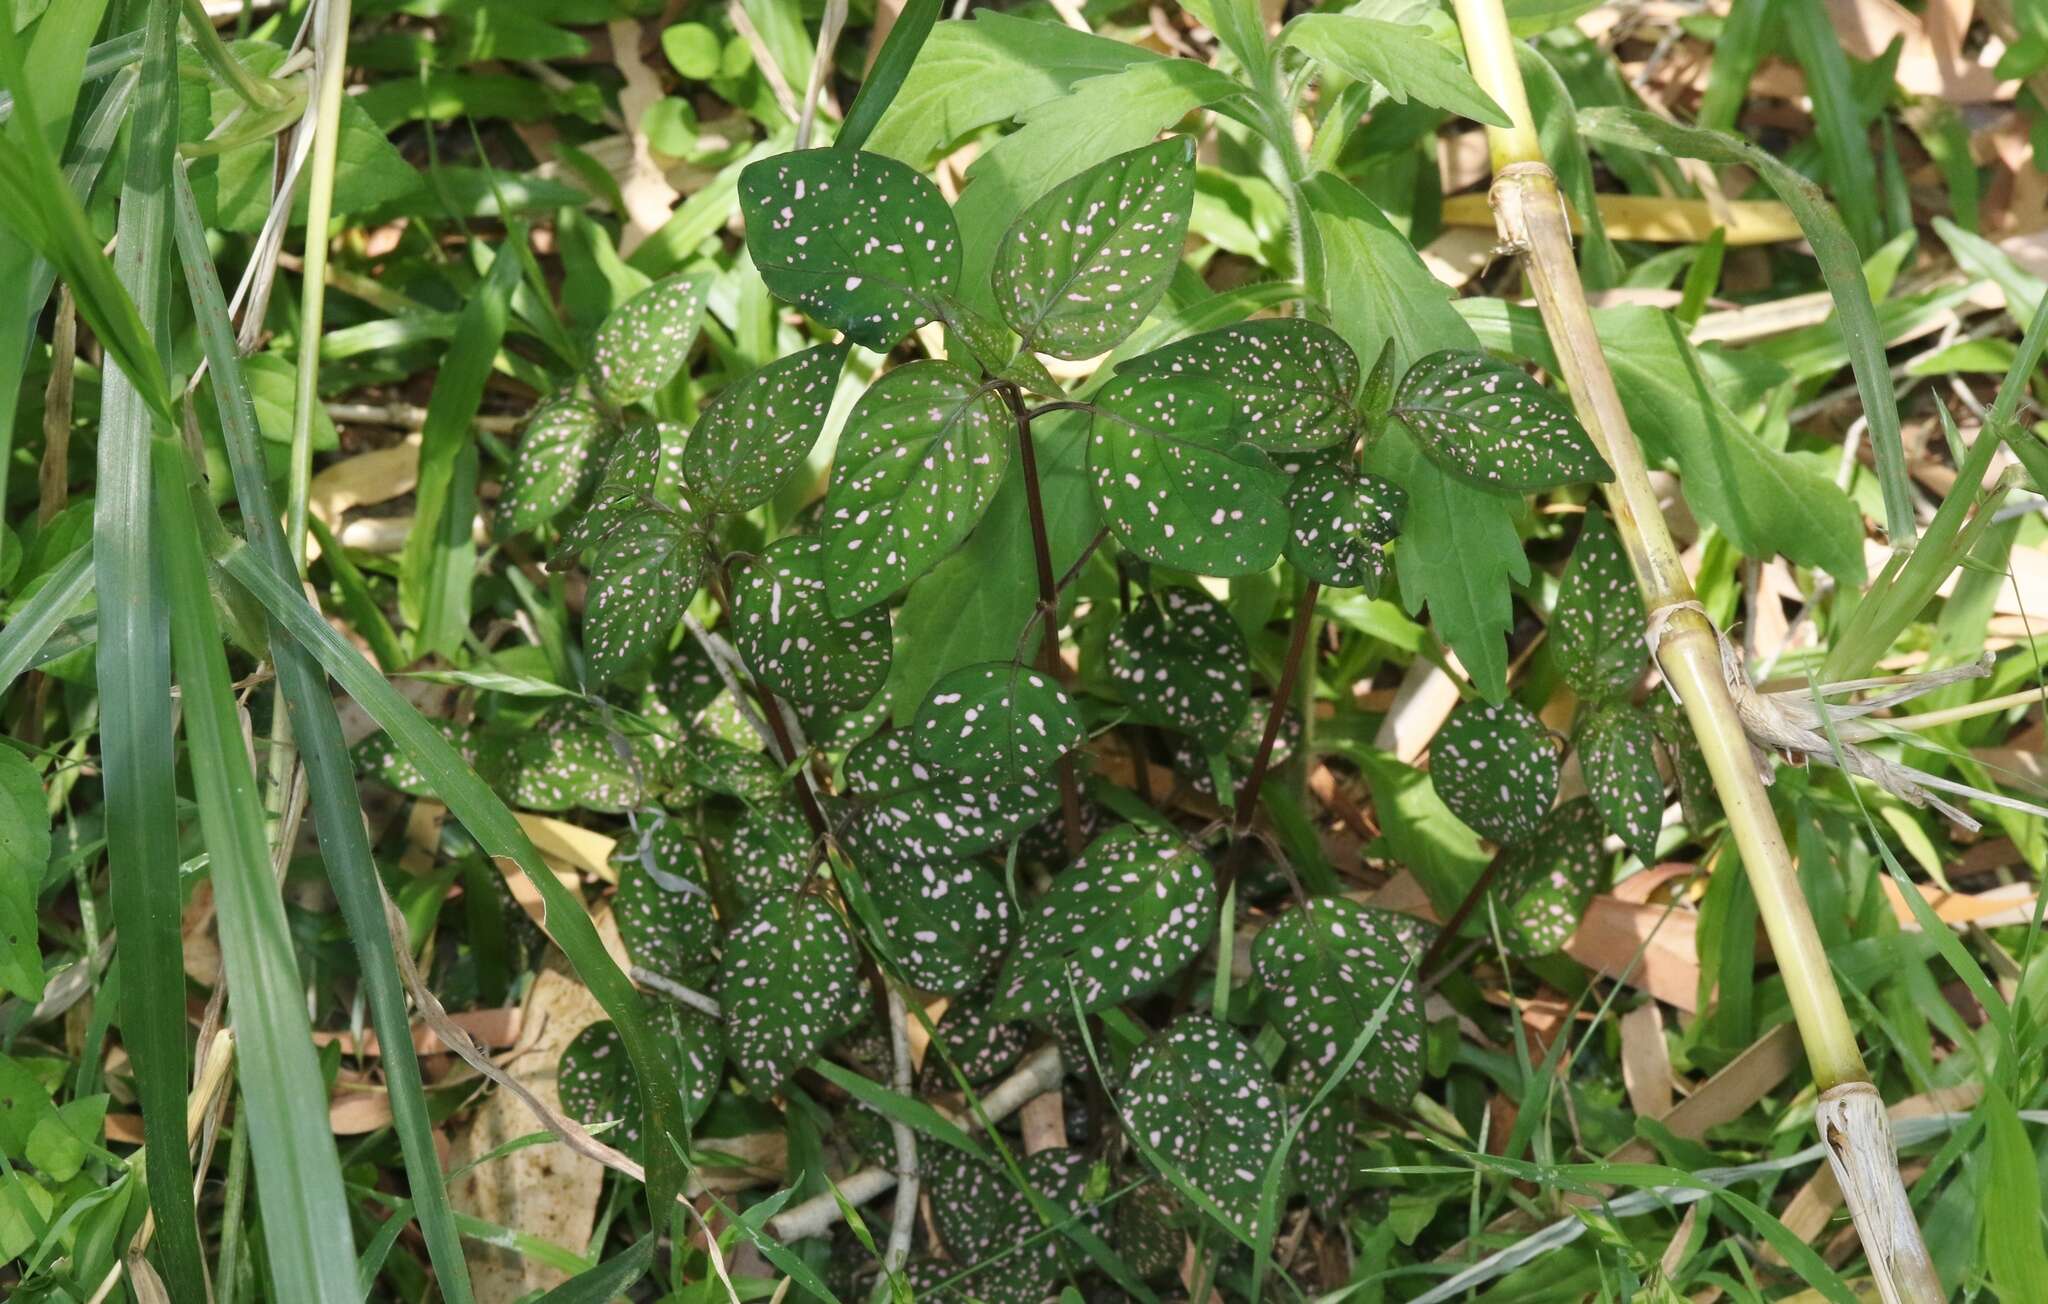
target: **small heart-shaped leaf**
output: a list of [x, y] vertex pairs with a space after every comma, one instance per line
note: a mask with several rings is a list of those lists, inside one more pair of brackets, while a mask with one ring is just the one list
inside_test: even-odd
[[1085, 1011], [1109, 1008], [1158, 987], [1200, 953], [1215, 928], [1215, 893], [1210, 866], [1190, 845], [1165, 832], [1125, 825], [1095, 841], [1076, 864], [1055, 877], [1045, 895], [1027, 906], [1025, 930], [1005, 968], [995, 1012], [1006, 1019], [1070, 1009], [1069, 977]]
[[1176, 586], [1154, 593], [1150, 601], [1138, 603], [1112, 634], [1108, 646], [1110, 675], [1134, 710], [1148, 719], [1188, 733], [1210, 750], [1222, 749], [1232, 738], [1250, 705], [1251, 662], [1243, 633], [1224, 607], [1202, 591]]
[[1418, 992], [1421, 976], [1412, 969], [1435, 936], [1435, 927], [1409, 916], [1336, 897], [1316, 897], [1302, 908], [1284, 913], [1255, 937], [1251, 955], [1254, 972], [1270, 994], [1276, 1022], [1301, 1055], [1301, 1070], [1319, 1084], [1338, 1065], [1392, 993], [1394, 998], [1365, 1053], [1358, 1059], [1351, 1072], [1369, 1098], [1389, 1107], [1405, 1107], [1423, 1080], [1425, 1023]]
[[887, 679], [891, 656], [889, 616], [885, 608], [875, 608], [841, 619], [829, 614], [825, 583], [826, 545], [816, 537], [790, 536], [777, 541], [746, 567], [734, 584], [731, 638], [748, 666], [770, 690], [793, 700], [826, 706], [853, 707], [873, 697]]
[[1444, 470], [1482, 488], [1508, 492], [1526, 492], [1582, 482], [1607, 482], [1613, 473], [1566, 402], [1518, 368], [1474, 350], [1443, 350], [1418, 359], [1401, 379], [1391, 413], [1407, 427], [1425, 453]]
[[885, 932], [907, 979], [919, 989], [937, 994], [953, 994], [977, 985], [993, 972], [1010, 940], [1010, 905], [1003, 886], [972, 860], [948, 866], [909, 861], [869, 862], [866, 884], [880, 913]]
[[618, 867], [618, 889], [612, 908], [625, 949], [635, 965], [687, 986], [702, 986], [714, 969], [719, 931], [698, 853], [685, 828], [675, 820], [660, 818], [642, 826], [638, 836], [622, 839], [614, 860]]
[[847, 793], [860, 805], [860, 816], [850, 834], [886, 858], [901, 857], [923, 862], [942, 862], [963, 858], [1003, 843], [1058, 806], [1058, 791], [1053, 784], [1029, 782], [1005, 785], [973, 780], [953, 770], [918, 760], [905, 733], [886, 732], [865, 741], [848, 754], [842, 771]]
[[727, 937], [719, 973], [719, 997], [726, 1019], [730, 1051], [744, 1078], [761, 1094], [771, 1093], [814, 1056], [825, 1042], [856, 1025], [864, 1011], [859, 954], [840, 917], [818, 896], [785, 894], [764, 899], [740, 918]]
[[1406, 505], [1405, 493], [1390, 480], [1352, 470], [1349, 466], [1325, 462], [1306, 467], [1289, 491], [1290, 533], [1286, 550], [1287, 558], [1308, 575], [1331, 588], [1363, 588], [1369, 597], [1377, 597], [1392, 565], [1385, 547], [1398, 535]]
[[1016, 220], [997, 248], [992, 274], [997, 306], [1032, 351], [1075, 361], [1106, 352], [1138, 327], [1163, 297], [1181, 256], [1194, 196], [1194, 141], [1177, 136], [1110, 158], [1067, 180], [1027, 208]]
[[893, 595], [957, 547], [979, 521], [1002, 482], [1017, 428], [1001, 397], [955, 362], [920, 359], [888, 371], [862, 395], [839, 438], [823, 516], [828, 555], [827, 581], [834, 612], [850, 614]]
[[823, 430], [849, 349], [843, 342], [816, 346], [778, 359], [727, 386], [705, 407], [681, 452], [681, 475], [699, 512], [728, 513], [743, 511], [767, 501], [806, 458]]
[[1320, 448], [1351, 437], [1359, 421], [1352, 401], [1360, 380], [1359, 362], [1347, 343], [1330, 328], [1302, 319], [1290, 318], [1243, 322], [1197, 335], [1117, 365], [1117, 378], [1189, 378], [1220, 386], [1236, 406], [1247, 441], [1274, 453]]
[[1035, 354], [1021, 348], [1013, 332], [955, 300], [948, 299], [939, 304], [939, 313], [949, 332], [949, 355], [962, 363], [976, 363], [989, 378], [1009, 381], [1027, 393], [1058, 399], [1065, 393]]
[[1558, 807], [1545, 818], [1533, 838], [1508, 850], [1495, 887], [1503, 938], [1511, 955], [1534, 957], [1553, 954], [1572, 936], [1594, 894], [1606, 884], [1610, 867], [1603, 849], [1605, 825], [1590, 799], [1580, 798]]
[[1663, 817], [1665, 784], [1658, 768], [1655, 750], [1656, 730], [1648, 717], [1625, 703], [1614, 703], [1594, 713], [1581, 729], [1578, 740], [1580, 762], [1589, 794], [1611, 831], [1632, 850], [1646, 858], [1653, 854]]
[[638, 807], [655, 769], [655, 758], [642, 745], [566, 706], [552, 711], [516, 739], [511, 752], [511, 803], [524, 809], [551, 812], [577, 809], [618, 812]]
[[1201, 1015], [1185, 1015], [1142, 1046], [1132, 1057], [1122, 1106], [1130, 1132], [1179, 1168], [1190, 1184], [1243, 1226], [1249, 1226], [1257, 1208], [1263, 1175], [1280, 1139], [1283, 1118], [1279, 1095], [1258, 1058], [1235, 1032]]
[[765, 899], [794, 891], [812, 878], [816, 840], [805, 817], [793, 803], [779, 800], [748, 808], [727, 839], [714, 839], [713, 845], [735, 897], [743, 907]]
[[604, 684], [664, 648], [702, 581], [705, 565], [702, 545], [683, 517], [669, 509], [647, 508], [625, 516], [608, 534], [592, 568], [584, 616], [584, 642], [594, 680]]
[[1583, 698], [1598, 703], [1625, 693], [1643, 676], [1646, 656], [1644, 612], [1625, 553], [1605, 513], [1589, 509], [1570, 563], [1562, 578], [1550, 628], [1560, 671]]
[[1105, 517], [1129, 550], [1157, 564], [1206, 575], [1235, 577], [1269, 569], [1278, 558], [1287, 536], [1286, 479], [1262, 452], [1241, 438], [1236, 405], [1220, 387], [1206, 381], [1142, 378], [1114, 382], [1097, 396], [1088, 452], [1089, 475]]
[[563, 533], [549, 567], [558, 570], [605, 540], [625, 519], [656, 504], [675, 508], [681, 501], [681, 460], [687, 432], [681, 425], [649, 419], [634, 420], [608, 442], [603, 452], [603, 467], [589, 504], [580, 518]]
[[896, 160], [866, 152], [819, 148], [779, 155], [751, 164], [740, 174], [739, 191], [749, 253], [769, 290], [868, 348], [887, 353], [912, 329], [935, 316], [934, 302], [951, 292], [960, 271], [960, 242], [953, 214], [934, 182]]
[[549, 399], [535, 410], [515, 451], [512, 465], [505, 477], [498, 503], [506, 531], [513, 533], [528, 532], [551, 521], [575, 502], [594, 475], [593, 452], [605, 427], [604, 415], [592, 404], [566, 395]]
[[1497, 704], [1467, 700], [1456, 707], [1431, 744], [1430, 773], [1436, 794], [1459, 820], [1484, 837], [1503, 846], [1519, 845], [1531, 838], [1556, 799], [1560, 772], [1559, 758], [1551, 736], [1534, 714], [1513, 700]]
[[969, 775], [1013, 783], [1046, 777], [1062, 756], [1082, 744], [1086, 734], [1072, 701], [1049, 676], [1022, 664], [1003, 662], [967, 666], [943, 676], [926, 700], [913, 726], [919, 758]]
[[624, 405], [648, 398], [667, 385], [682, 367], [699, 331], [711, 282], [710, 276], [683, 274], [664, 279], [639, 292], [608, 314], [594, 338], [591, 357], [596, 388], [614, 405]]

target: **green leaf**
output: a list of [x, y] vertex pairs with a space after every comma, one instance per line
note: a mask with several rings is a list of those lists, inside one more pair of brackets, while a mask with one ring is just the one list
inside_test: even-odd
[[810, 879], [816, 859], [816, 840], [805, 816], [792, 802], [778, 801], [751, 807], [741, 818], [728, 839], [714, 841], [714, 849], [719, 853], [727, 881], [743, 906], [795, 891]]
[[989, 663], [961, 668], [940, 680], [922, 707], [914, 727], [918, 758], [971, 775], [1016, 783], [1045, 777], [1062, 756], [1083, 744], [1086, 734], [1073, 703], [1054, 680], [1033, 668], [1017, 663]]
[[1202, 951], [1215, 926], [1215, 893], [1211, 870], [1204, 858], [1175, 834], [1125, 825], [1096, 840], [1075, 864], [1055, 877], [1046, 894], [1027, 908], [1025, 930], [1005, 968], [993, 1012], [1002, 1019], [1054, 1013], [1069, 1006], [1069, 974], [1083, 1010], [1105, 1009], [1157, 988]]
[[1140, 325], [1164, 295], [1181, 255], [1194, 194], [1194, 141], [1177, 135], [1103, 161], [1066, 180], [1025, 210], [1009, 228], [996, 252], [991, 276], [998, 309], [1031, 351], [1075, 361], [1105, 353]]
[[[562, 1049], [557, 1066], [557, 1084], [563, 1112], [588, 1126], [617, 1121], [618, 1126], [605, 1133], [605, 1140], [636, 1160], [643, 1155], [643, 1114], [636, 1080], [617, 1027], [609, 1020], [600, 1020], [585, 1027]], [[675, 1062], [686, 1091], [686, 1114], [692, 1122], [701, 1117], [717, 1094], [724, 1057], [723, 1034], [717, 1022], [695, 1010], [673, 1010], [674, 1026], [662, 1030], [664, 1049]], [[658, 1028], [664, 1016], [654, 1015]]]
[[[956, 1288], [967, 1296], [994, 1304], [1039, 1304], [1054, 1291], [1062, 1271], [1065, 1238], [1043, 1235], [1043, 1224], [1031, 1201], [1000, 1165], [953, 1150], [940, 1150], [930, 1156], [933, 1223], [955, 1269], [985, 1264]], [[1052, 1204], [1055, 1215], [1083, 1213], [1087, 1179], [1092, 1161], [1081, 1151], [1057, 1147], [1024, 1157], [1020, 1165], [1023, 1181]], [[919, 1290], [918, 1298], [958, 1298], [951, 1291], [942, 1295]]]
[[1506, 112], [1475, 82], [1458, 53], [1432, 36], [1427, 28], [1339, 13], [1299, 15], [1287, 24], [1280, 39], [1349, 77], [1376, 83], [1399, 105], [1411, 99], [1484, 124], [1501, 127], [1510, 125]]
[[574, 525], [564, 531], [550, 567], [559, 568], [606, 538], [619, 524], [653, 502], [672, 507], [680, 502], [681, 468], [686, 432], [680, 425], [648, 419], [630, 421], [603, 449], [603, 469], [589, 505]]
[[1591, 507], [1561, 584], [1549, 628], [1560, 671], [1581, 697], [1598, 703], [1625, 693], [1643, 676], [1647, 652], [1644, 640], [1645, 620], [1631, 569], [1609, 519], [1596, 508]]
[[1314, 463], [1298, 475], [1287, 497], [1291, 525], [1285, 555], [1297, 568], [1328, 587], [1363, 588], [1369, 597], [1379, 596], [1389, 569], [1387, 546], [1399, 534], [1406, 507], [1406, 494], [1388, 479], [1352, 470], [1347, 461]]
[[701, 583], [707, 567], [702, 544], [683, 515], [656, 506], [628, 515], [606, 534], [604, 546], [592, 568], [584, 616], [584, 643], [593, 676], [600, 683], [609, 681], [667, 647], [670, 637]]
[[1011, 914], [1007, 891], [993, 875], [972, 860], [949, 865], [907, 860], [865, 864], [867, 886], [882, 917], [882, 926], [906, 978], [921, 991], [951, 995], [978, 985], [994, 971], [1010, 941]]
[[510, 755], [510, 801], [517, 806], [534, 811], [560, 811], [581, 808], [603, 811], [625, 811], [641, 804], [646, 779], [652, 772], [652, 758], [625, 738], [586, 716], [580, 709], [566, 704], [549, 711], [515, 740]]
[[2013, 1105], [1996, 1081], [1987, 1081], [1982, 1109], [1985, 1122], [1981, 1159], [1986, 1165], [1984, 1192], [1996, 1195], [1982, 1204], [1984, 1264], [2001, 1300], [2021, 1301], [2048, 1279], [2048, 1250], [2044, 1250], [2041, 1226], [2041, 1186], [2035, 1147]]
[[649, 286], [606, 315], [592, 343], [591, 362], [595, 389], [612, 404], [621, 406], [649, 398], [669, 383], [682, 367], [698, 335], [712, 278], [700, 275], [675, 275]]
[[1663, 814], [1665, 785], [1657, 766], [1655, 751], [1656, 729], [1647, 716], [1624, 703], [1616, 703], [1595, 713], [1583, 727], [1578, 740], [1581, 765], [1589, 794], [1611, 831], [1646, 861], [1653, 854]]
[[569, 396], [555, 396], [536, 408], [516, 449], [512, 465], [504, 479], [499, 505], [508, 532], [527, 532], [553, 520], [578, 499], [595, 471], [593, 452], [605, 427], [603, 414], [591, 403]]
[[714, 969], [719, 931], [699, 854], [684, 826], [676, 820], [661, 818], [641, 826], [637, 839], [623, 839], [613, 861], [618, 865], [618, 889], [612, 904], [621, 939], [634, 965], [687, 986], [702, 986]]
[[960, 239], [953, 215], [935, 183], [905, 165], [875, 153], [821, 148], [778, 155], [750, 165], [740, 175], [739, 190], [750, 255], [770, 291], [865, 346], [886, 353], [915, 327], [936, 317], [935, 302], [952, 290], [960, 271]]
[[1514, 492], [1540, 490], [1583, 481], [1606, 482], [1613, 474], [1566, 403], [1518, 368], [1475, 351], [1443, 350], [1417, 360], [1401, 379], [1391, 411], [1439, 466], [1476, 486]]
[[1531, 837], [1507, 850], [1493, 892], [1501, 904], [1500, 925], [1505, 943], [1513, 956], [1532, 957], [1553, 954], [1572, 936], [1594, 894], [1606, 884], [1609, 865], [1601, 846], [1607, 830], [1591, 800], [1582, 797], [1556, 808], [1544, 817]]
[[890, 625], [887, 609], [873, 608], [851, 617], [836, 618], [829, 613], [825, 589], [826, 545], [815, 537], [791, 536], [777, 541], [743, 570], [734, 582], [731, 638], [748, 665], [770, 690], [795, 701], [824, 706], [852, 707], [868, 701], [886, 682], [890, 660]]
[[1404, 1109], [1423, 1079], [1425, 1022], [1411, 966], [1434, 939], [1436, 928], [1416, 918], [1334, 897], [1318, 897], [1280, 917], [1257, 934], [1250, 949], [1253, 971], [1268, 993], [1275, 1020], [1301, 1056], [1303, 1069], [1318, 1083], [1333, 1070], [1372, 1021], [1391, 990], [1400, 989], [1368, 1052], [1353, 1069], [1366, 1096], [1379, 1104]]
[[1555, 801], [1561, 764], [1550, 734], [1531, 711], [1511, 700], [1497, 704], [1469, 701], [1460, 703], [1434, 738], [1430, 752], [1430, 773], [1437, 795], [1460, 820], [1482, 836], [1501, 846], [1528, 842]]
[[890, 370], [868, 388], [848, 418], [838, 442], [823, 517], [827, 554], [826, 578], [833, 611], [848, 615], [895, 594], [959, 545], [978, 522], [1004, 480], [1016, 427], [1002, 399], [954, 361], [918, 360]]
[[[997, 1019], [990, 1011], [991, 994], [984, 989], [961, 994], [950, 1001], [933, 1027], [933, 1047], [942, 1049], [964, 1079], [978, 1087], [1007, 1073], [1036, 1039], [1036, 1031], [1027, 1023]], [[952, 1089], [945, 1064], [936, 1050], [926, 1057], [923, 1073], [927, 1089]]]
[[919, 55], [943, 8], [942, 0], [915, 0], [902, 6], [879, 51], [873, 55], [866, 77], [844, 117], [834, 144], [843, 150], [859, 150], [916, 67]]
[[44, 978], [39, 947], [38, 897], [50, 855], [50, 821], [41, 777], [32, 763], [10, 748], [0, 748], [0, 988], [33, 1004], [43, 996]]
[[[351, 751], [355, 767], [375, 780], [401, 793], [417, 797], [434, 796], [431, 785], [411, 759], [387, 734], [380, 731], [363, 738]], [[486, 766], [490, 753], [481, 744], [480, 732], [472, 724], [446, 719], [437, 719], [432, 722], [471, 768]]]
[[682, 451], [681, 472], [697, 511], [724, 513], [742, 511], [767, 501], [807, 456], [823, 429], [849, 348], [843, 343], [819, 345], [775, 361], [727, 387], [705, 408]]
[[1250, 706], [1251, 660], [1244, 636], [1226, 609], [1207, 594], [1193, 588], [1173, 587], [1154, 593], [1151, 600], [1138, 604], [1113, 632], [1108, 645], [1110, 677], [1139, 715], [1190, 734], [1209, 750], [1220, 750], [1231, 741]]
[[1271, 453], [1321, 448], [1353, 436], [1358, 423], [1353, 401], [1361, 379], [1357, 357], [1342, 338], [1326, 327], [1300, 318], [1251, 320], [1199, 334], [1118, 364], [1117, 378], [1191, 377], [1222, 388], [1237, 408], [1245, 440]]
[[1258, 1058], [1235, 1032], [1201, 1015], [1189, 1014], [1176, 1021], [1133, 1054], [1122, 1104], [1126, 1125], [1177, 1167], [1195, 1189], [1247, 1226], [1260, 1196], [1260, 1176], [1279, 1141], [1282, 1120], [1279, 1095]]
[[1239, 436], [1239, 410], [1223, 387], [1204, 381], [1145, 378], [1116, 382], [1097, 396], [1088, 452], [1089, 474], [1106, 519], [1129, 550], [1156, 564], [1218, 577], [1235, 577], [1267, 570], [1277, 561], [1287, 536], [1286, 479], [1262, 452]]
[[865, 741], [848, 754], [843, 769], [846, 792], [861, 806], [861, 818], [852, 835], [890, 855], [905, 855], [922, 862], [943, 862], [984, 851], [1010, 839], [1059, 805], [1056, 786], [1026, 782], [1006, 786], [974, 781], [954, 771], [917, 760], [906, 734], [888, 731]]
[[730, 932], [720, 966], [718, 993], [725, 1016], [731, 1055], [748, 1084], [764, 1096], [778, 1088], [798, 1068], [809, 1062], [826, 1040], [856, 1025], [865, 1010], [858, 952], [840, 917], [816, 895], [784, 895], [763, 900], [740, 918]]

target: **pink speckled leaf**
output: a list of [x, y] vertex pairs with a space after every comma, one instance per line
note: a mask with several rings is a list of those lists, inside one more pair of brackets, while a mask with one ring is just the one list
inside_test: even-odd
[[1606, 821], [1607, 827], [1635, 852], [1646, 857], [1653, 854], [1663, 812], [1665, 786], [1655, 756], [1656, 730], [1647, 715], [1622, 702], [1597, 711], [1582, 727], [1578, 740], [1580, 760], [1590, 796]]
[[866, 1007], [858, 951], [841, 918], [819, 896], [783, 895], [764, 900], [740, 918], [729, 933], [720, 966], [718, 995], [725, 1015], [731, 1055], [749, 1084], [762, 1094], [770, 1093], [813, 1057], [827, 1040], [857, 1025]]
[[1613, 473], [1566, 402], [1518, 368], [1477, 351], [1445, 350], [1418, 359], [1401, 378], [1391, 413], [1411, 431], [1424, 452], [1446, 471], [1480, 487], [1505, 492], [1526, 492], [1580, 482], [1607, 482]]
[[1154, 593], [1151, 600], [1137, 604], [1109, 638], [1110, 677], [1136, 712], [1146, 719], [1183, 731], [1213, 751], [1228, 746], [1249, 708], [1252, 669], [1245, 637], [1226, 609], [1207, 594], [1188, 587], [1171, 587]]
[[975, 776], [1013, 783], [1047, 777], [1060, 758], [1083, 743], [1086, 735], [1073, 702], [1050, 676], [1022, 664], [1004, 662], [969, 665], [946, 675], [932, 688], [913, 726], [918, 758]]
[[1480, 835], [1500, 845], [1515, 845], [1530, 839], [1556, 799], [1560, 770], [1559, 756], [1549, 733], [1530, 710], [1511, 700], [1497, 704], [1473, 700], [1460, 703], [1432, 742], [1429, 768], [1435, 791], [1452, 813]]
[[645, 399], [664, 387], [680, 370], [698, 334], [712, 280], [709, 275], [685, 274], [666, 278], [637, 293], [606, 316], [591, 346], [594, 386], [611, 404], [622, 405]]
[[1498, 875], [1495, 890], [1504, 940], [1511, 954], [1524, 957], [1546, 956], [1560, 949], [1575, 930], [1594, 894], [1606, 884], [1610, 866], [1602, 847], [1606, 827], [1590, 799], [1580, 798], [1555, 809], [1526, 844], [1510, 849]]
[[1201, 1015], [1187, 1014], [1147, 1042], [1132, 1058], [1122, 1103], [1127, 1128], [1179, 1168], [1194, 1188], [1248, 1227], [1259, 1202], [1262, 1177], [1280, 1138], [1284, 1116], [1280, 1093], [1256, 1055], [1236, 1032]]
[[1288, 911], [1256, 935], [1251, 954], [1254, 972], [1269, 994], [1276, 1024], [1288, 1035], [1310, 1080], [1319, 1084], [1342, 1060], [1393, 990], [1400, 990], [1372, 1042], [1350, 1073], [1370, 1100], [1403, 1109], [1423, 1081], [1425, 1024], [1417, 989], [1421, 976], [1410, 969], [1434, 938], [1437, 928], [1416, 918], [1334, 897], [1317, 897], [1301, 908]]

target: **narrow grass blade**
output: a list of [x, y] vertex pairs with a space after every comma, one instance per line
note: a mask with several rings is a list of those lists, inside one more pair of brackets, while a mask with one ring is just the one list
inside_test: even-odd
[[896, 96], [940, 13], [942, 0], [908, 0], [898, 15], [844, 119], [833, 145], [844, 150], [859, 150]]
[[[121, 35], [92, 46], [86, 53], [79, 79], [82, 85], [102, 80], [140, 60], [144, 49], [144, 34], [139, 30]], [[13, 113], [14, 103], [12, 93], [0, 91], [0, 122]]]
[[512, 861], [534, 885], [544, 901], [544, 927], [620, 1031], [635, 1072], [646, 1111], [649, 1202], [659, 1222], [667, 1224], [686, 1178], [678, 1146], [686, 1134], [676, 1076], [654, 1039], [644, 1003], [604, 947], [581, 900], [555, 878], [502, 800], [477, 776], [443, 735], [307, 603], [295, 585], [284, 580], [246, 545], [227, 542], [219, 556], [220, 565], [260, 603], [388, 733], [396, 746], [419, 768], [444, 803], [492, 858]]
[[67, 558], [0, 633], [0, 696], [4, 694], [22, 672], [36, 663], [38, 654], [93, 589], [93, 551], [86, 545]]
[[1795, 57], [1804, 70], [1813, 108], [1822, 158], [1856, 245], [1865, 254], [1874, 253], [1884, 238], [1877, 204], [1880, 196], [1874, 157], [1858, 111], [1846, 55], [1823, 0], [1793, 0], [1779, 7], [1783, 29]]
[[651, 1235], [643, 1237], [627, 1250], [579, 1274], [540, 1297], [536, 1304], [608, 1304], [644, 1276], [652, 1265], [659, 1238]]
[[[465, 1262], [433, 1141], [433, 1132], [411, 1036], [406, 999], [385, 917], [382, 892], [363, 820], [350, 757], [323, 673], [308, 653], [274, 627], [270, 650], [306, 777], [323, 859], [357, 953], [361, 977], [382, 1051], [386, 1083], [417, 1212], [443, 1296], [452, 1304], [468, 1304], [471, 1294]], [[219, 403], [221, 427], [250, 542], [279, 577], [291, 579], [296, 573], [269, 489], [265, 460], [253, 404], [244, 379], [226, 301], [208, 250], [204, 225], [182, 166], [175, 171], [174, 226], [187, 287]]]
[[243, 737], [188, 486], [193, 479], [183, 446], [159, 436], [152, 445], [158, 526], [155, 533], [172, 610], [172, 643], [201, 826], [205, 834], [241, 1067], [245, 1122], [253, 1149], [267, 1255], [282, 1299], [317, 1301], [356, 1299], [355, 1258], [337, 1150], [328, 1123], [325, 1086], [314, 1049], [289, 925], [271, 868], [266, 816], [259, 798], [255, 770]]

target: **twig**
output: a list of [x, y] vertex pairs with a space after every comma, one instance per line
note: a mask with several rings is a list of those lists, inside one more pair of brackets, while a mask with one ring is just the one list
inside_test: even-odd
[[646, 968], [636, 965], [629, 968], [629, 975], [634, 982], [652, 990], [682, 1005], [705, 1014], [714, 1019], [722, 1019], [722, 1008], [716, 999]]
[[[897, 1191], [890, 1235], [884, 1261], [885, 1278], [876, 1284], [878, 1296], [886, 1290], [887, 1274], [893, 1274], [904, 1266], [910, 1251], [919, 1194], [919, 1175], [915, 1134], [903, 1122], [891, 1120], [897, 1157]], [[900, 989], [893, 983], [887, 985], [887, 1005], [893, 1065], [892, 1086], [899, 1094], [908, 1097], [912, 1092], [911, 1058], [907, 1029], [908, 1012]]]
[[814, 61], [797, 125], [793, 147], [800, 151], [809, 147], [819, 101], [832, 70], [836, 48], [848, 13], [848, 0], [827, 0], [821, 22]]
[[1280, 724], [1292, 702], [1296, 682], [1304, 656], [1312, 617], [1320, 591], [1320, 583], [1311, 578], [1306, 583], [1298, 600], [1293, 619], [1290, 642], [1280, 679], [1270, 699], [1263, 734], [1250, 771], [1236, 796], [1232, 833], [1234, 838], [1242, 838], [1250, 829], [1261, 787], [1268, 772]]

